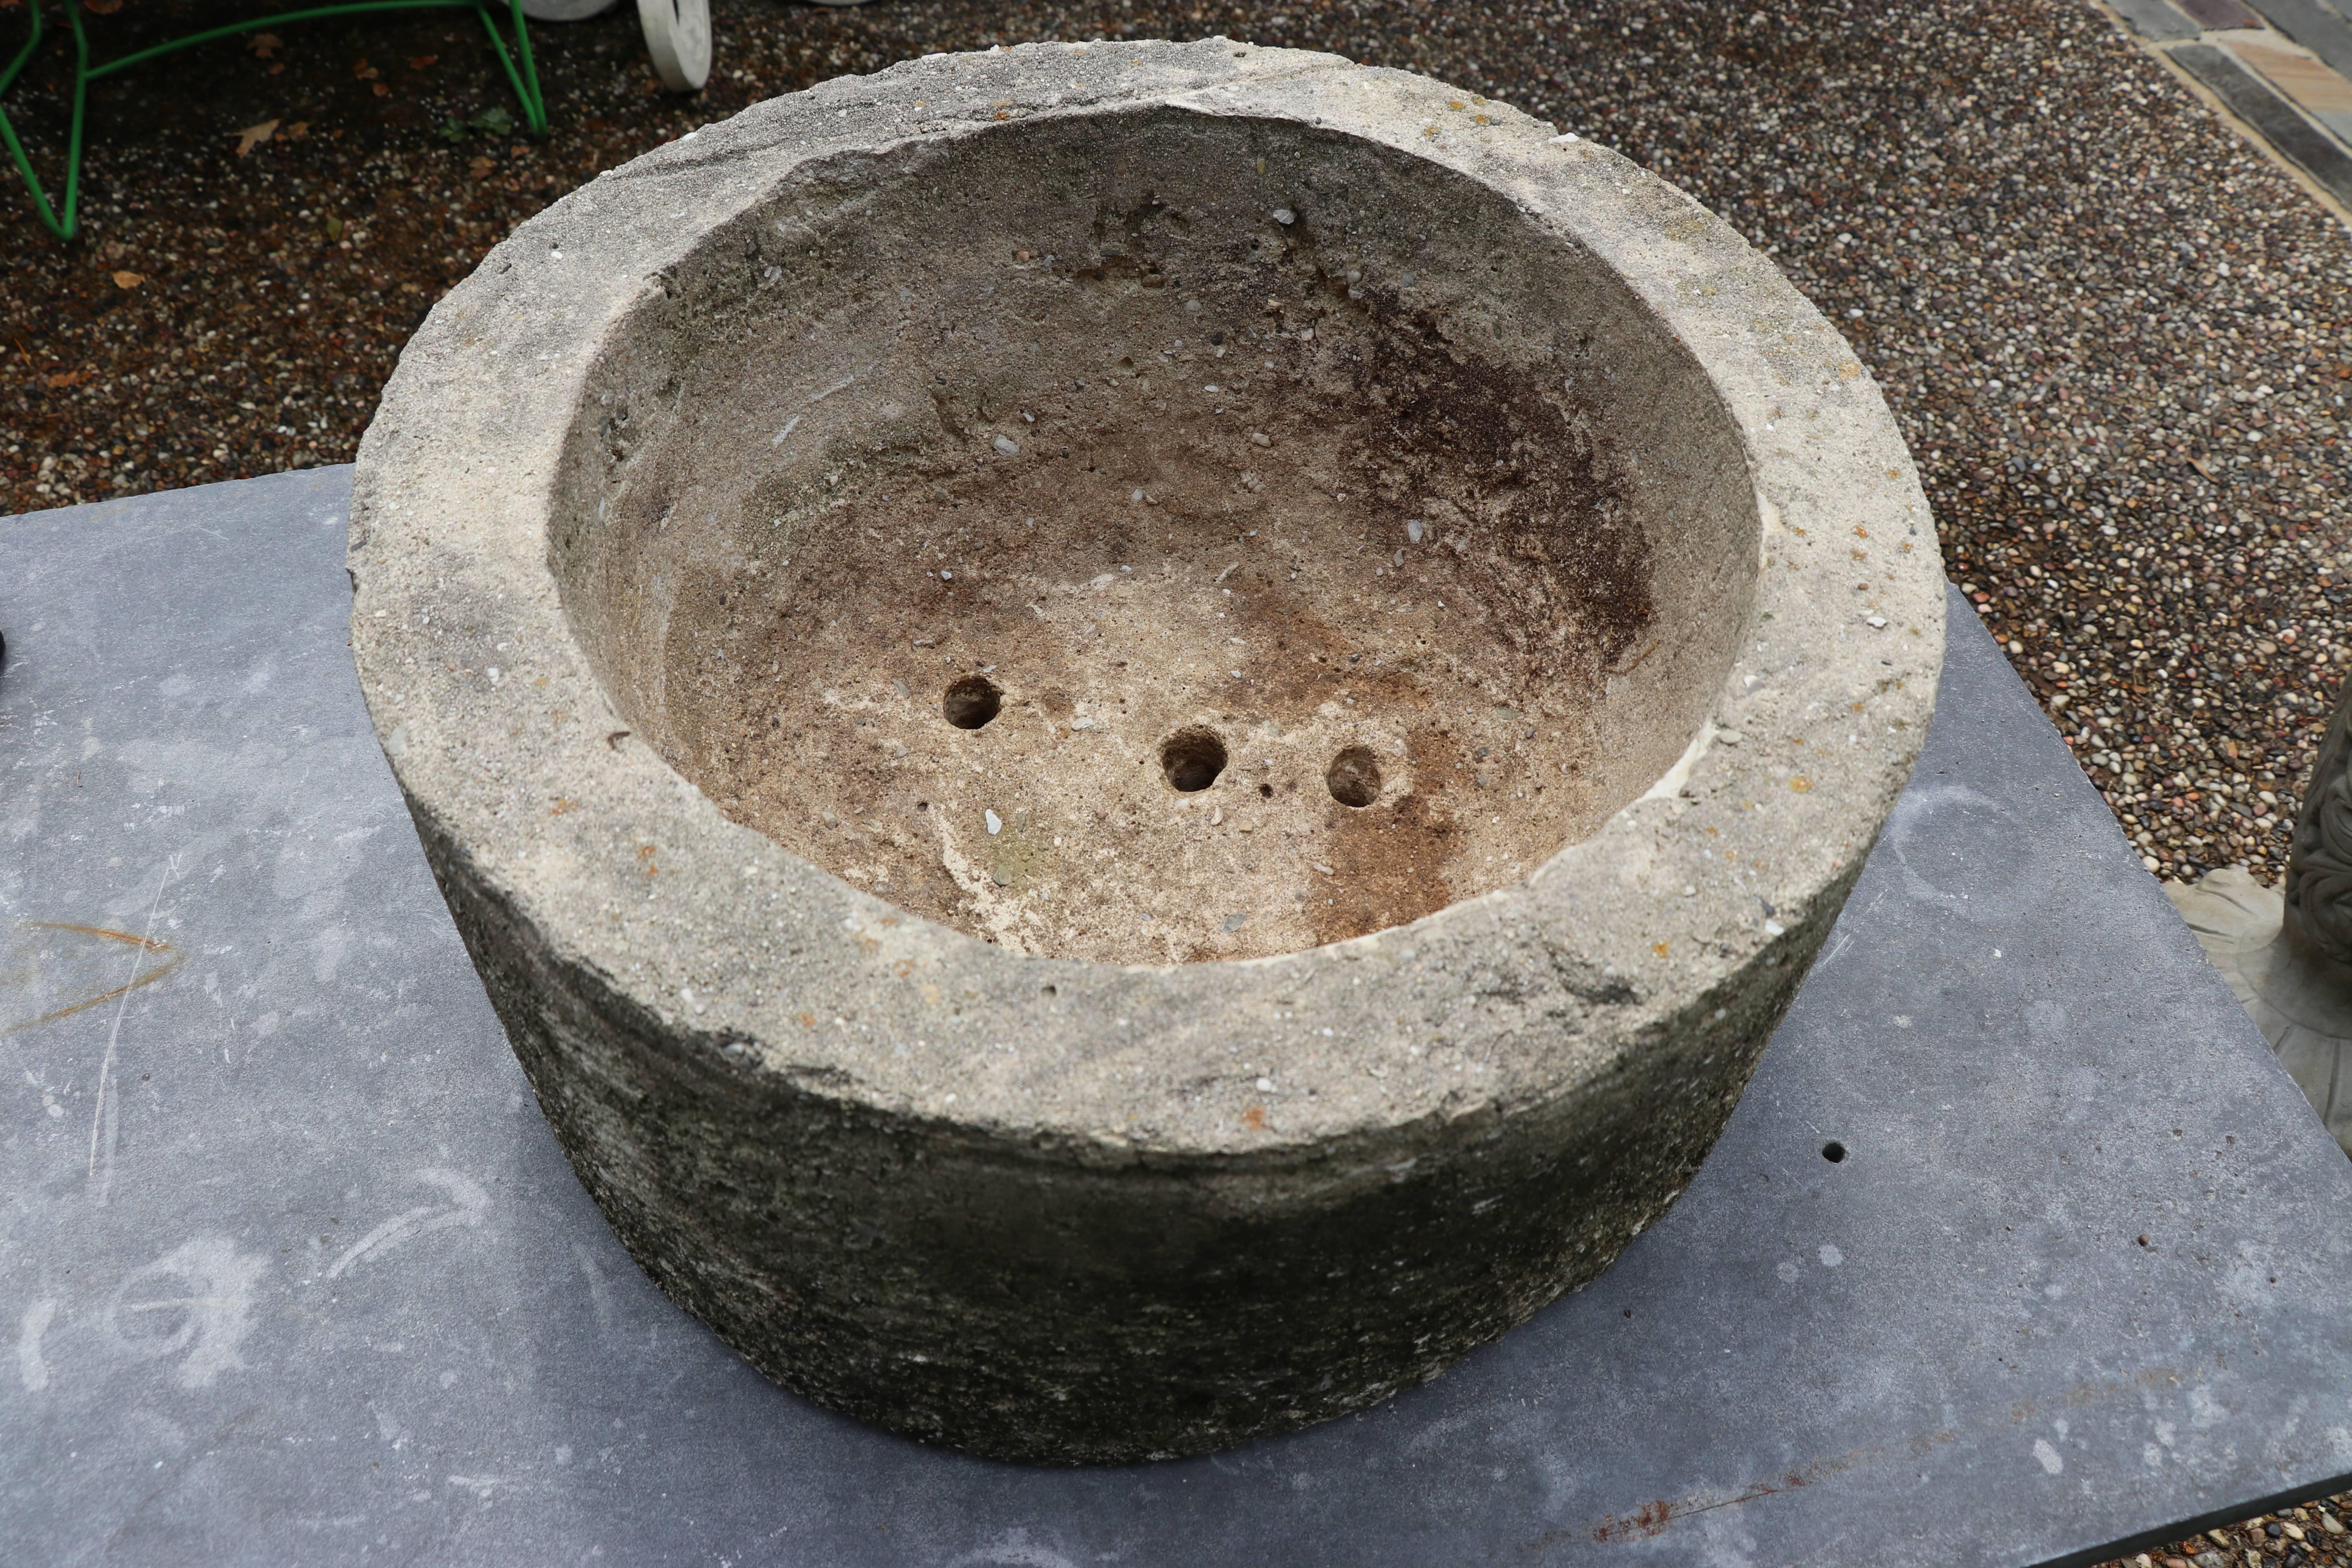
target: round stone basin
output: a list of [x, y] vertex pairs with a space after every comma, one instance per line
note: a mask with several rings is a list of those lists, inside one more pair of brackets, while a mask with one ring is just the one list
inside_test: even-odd
[[1609, 341], [1571, 345], [1554, 334], [1560, 255], [1496, 192], [1356, 146], [1283, 143], [1267, 126], [1141, 111], [1034, 121], [957, 143], [866, 195], [843, 245], [782, 257], [759, 315], [677, 366], [683, 421], [606, 498], [604, 525], [558, 560], [573, 617], [630, 726], [735, 821], [906, 910], [1019, 952], [1139, 964], [1262, 957], [1370, 933], [1514, 883], [1648, 787], [1686, 747], [1730, 661], [1755, 567], [1755, 513], [1738, 434], [1699, 370], [1654, 321], [1609, 320]]
[[372, 711], [460, 931], [567, 1154], [634, 1254], [668, 1292], [788, 1388], [911, 1435], [1008, 1458], [1080, 1463], [1187, 1454], [1360, 1407], [1424, 1378], [1601, 1269], [1678, 1194], [1716, 1137], [1909, 772], [1933, 708], [1944, 597], [1929, 512], [1884, 404], [1836, 332], [1725, 225], [1614, 153], [1423, 78], [1214, 39], [1186, 45], [1048, 45], [925, 60], [762, 105], [604, 176], [527, 223], [438, 308], [407, 351], [362, 448], [352, 510], [353, 643]]

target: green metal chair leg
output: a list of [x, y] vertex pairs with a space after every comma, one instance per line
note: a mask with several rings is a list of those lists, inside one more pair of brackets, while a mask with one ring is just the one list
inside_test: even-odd
[[544, 134], [550, 122], [535, 70], [522, 0], [509, 0], [520, 71], [492, 16], [492, 0], [477, 0], [477, 11], [517, 98], [524, 109], [526, 124], [531, 132]]
[[[369, 0], [257, 17], [166, 42], [93, 68], [89, 63], [88, 40], [74, 0], [61, 0], [75, 43], [76, 56], [70, 125], [62, 209], [54, 208], [4, 108], [0, 108], [0, 134], [31, 196], [40, 223], [59, 240], [71, 240], [77, 228], [79, 165], [81, 161], [89, 82], [192, 45], [299, 21], [346, 15], [471, 6], [482, 22], [530, 132], [544, 134], [550, 124], [520, 0], [507, 0], [515, 38], [511, 51], [493, 15], [498, 0]], [[26, 0], [32, 26], [27, 40], [0, 76], [0, 99], [4, 97], [40, 46], [45, 29], [40, 0]]]
[[[0, 134], [34, 203], [37, 218], [58, 240], [70, 240], [77, 228], [78, 191], [88, 76], [88, 43], [71, 0], [66, 0], [67, 17], [75, 39], [77, 56], [62, 213], [53, 207], [4, 108], [0, 108]], [[0, 77], [0, 98], [5, 93], [41, 44], [44, 29], [40, 0], [26, 0], [31, 23], [29, 38]]]

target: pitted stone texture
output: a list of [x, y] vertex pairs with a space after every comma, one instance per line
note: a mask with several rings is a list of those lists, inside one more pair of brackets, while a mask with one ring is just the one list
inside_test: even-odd
[[[1360, 1407], [1417, 1381], [1597, 1271], [1675, 1195], [1714, 1139], [1909, 770], [1933, 706], [1944, 601], [1926, 501], [1880, 398], [1832, 328], [1725, 225], [1616, 155], [1436, 83], [1328, 58], [1209, 40], [1191, 45], [1052, 45], [921, 61], [761, 106], [598, 180], [520, 228], [414, 339], [363, 446], [353, 507], [354, 644], [373, 714], [478, 968], [576, 1169], [648, 1271], [780, 1383], [899, 1430], [1007, 1458], [1087, 1462], [1195, 1451]], [[1132, 214], [1145, 190], [1217, 225], [1264, 204], [1259, 159], [1290, 223], [1346, 265], [1272, 279], [1284, 385], [1352, 395], [1352, 365], [1306, 361], [1300, 328], [1368, 349], [1406, 316], [1379, 288], [1425, 245], [1441, 264], [1413, 279], [1430, 363], [1560, 394], [1547, 415], [1662, 506], [1627, 506], [1651, 606], [1642, 662], [1594, 663], [1596, 736], [1638, 763], [1533, 871], [1390, 930], [1252, 961], [1146, 967], [1018, 952], [914, 915], [787, 849], [807, 823], [710, 798], [712, 748], [742, 742], [686, 643], [725, 639], [730, 612], [768, 613], [793, 539], [841, 524], [829, 473], [864, 498], [1024, 459], [997, 400], [1046, 384], [993, 301], [1043, 210]], [[1187, 297], [1183, 275], [1115, 272], [1090, 223], [1060, 288]], [[1281, 523], [1304, 543], [1385, 517], [1333, 482]], [[1363, 383], [1354, 427], [1295, 462], [1339, 464], [1380, 405]], [[1220, 268], [1251, 266], [1239, 228], [1197, 268], [1206, 314]], [[1044, 168], [1034, 191], [940, 178]], [[1084, 337], [1060, 316], [1027, 338]], [[964, 290], [944, 320], [935, 274]]]
[[[1486, 184], [1432, 178], [1422, 161], [1265, 119], [1202, 121], [1160, 110], [1037, 120], [928, 149], [877, 174], [847, 217], [793, 215], [788, 252], [719, 256], [686, 280], [705, 345], [678, 371], [681, 419], [647, 438], [631, 385], [599, 387], [598, 409], [631, 458], [600, 478], [601, 526], [558, 555], [568, 605], [632, 730], [738, 822], [910, 910], [1022, 952], [1129, 963], [1262, 957], [1369, 933], [1513, 883], [1643, 791], [1683, 751], [1727, 668], [1754, 574], [1756, 514], [1737, 427], [1673, 339]], [[1328, 783], [1344, 752], [1349, 800]]]

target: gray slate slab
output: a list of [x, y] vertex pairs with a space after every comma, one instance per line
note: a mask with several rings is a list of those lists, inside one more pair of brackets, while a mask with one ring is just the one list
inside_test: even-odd
[[[1876, 1568], [2084, 1563], [2352, 1477], [2352, 1174], [1990, 641], [1957, 600], [1941, 710], [1912, 786], [1727, 1133], [1682, 1200], [1602, 1278], [1429, 1384], [1365, 1415], [1195, 1461], [1111, 1470], [1023, 1470], [920, 1447], [814, 1409], [766, 1384], [637, 1274], [562, 1161], [466, 963], [366, 723], [344, 645], [343, 470], [320, 470], [0, 521], [0, 1533], [22, 1563], [866, 1565], [1679, 1563]], [[94, 1007], [23, 1023], [138, 981]]]
[[2190, 22], [2164, 0], [2110, 0], [2115, 9], [2139, 34], [2156, 42], [2170, 42], [2195, 38], [2200, 36], [2201, 28]]

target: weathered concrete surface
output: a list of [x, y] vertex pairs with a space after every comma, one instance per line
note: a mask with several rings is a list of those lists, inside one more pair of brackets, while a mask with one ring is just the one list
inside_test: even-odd
[[[781, 1383], [902, 1431], [1008, 1458], [1083, 1462], [1194, 1451], [1361, 1406], [1423, 1377], [1596, 1272], [1672, 1199], [1715, 1137], [1909, 770], [1933, 707], [1944, 602], [1927, 503], [1881, 400], [1832, 329], [1727, 226], [1619, 156], [1439, 84], [1320, 56], [1207, 42], [1043, 47], [919, 62], [761, 106], [602, 178], [518, 230], [413, 341], [362, 449], [352, 516], [353, 641], [373, 714], [474, 960], [577, 1170], [652, 1275]], [[750, 728], [696, 713], [712, 657], [782, 600], [765, 583], [836, 509], [1004, 458], [990, 421], [1068, 376], [1090, 333], [1153, 331], [1147, 293], [1224, 314], [1270, 300], [1295, 395], [1373, 397], [1353, 366], [1299, 349], [1306, 326], [1360, 354], [1400, 342], [1543, 410], [1580, 454], [1520, 446], [1524, 464], [1583, 462], [1638, 531], [1641, 634], [1583, 700], [1601, 750], [1643, 763], [1590, 831], [1518, 880], [1373, 935], [1246, 961], [1144, 968], [1021, 952], [921, 919], [782, 847], [691, 782]], [[1503, 479], [1464, 492], [1471, 550], [1546, 569], [1597, 526], [1592, 506], [1515, 510]], [[1297, 535], [1399, 520], [1377, 489], [1284, 519]], [[1152, 425], [1133, 403], [1070, 413], [1073, 434]], [[1516, 630], [1568, 626], [1572, 600]]]

